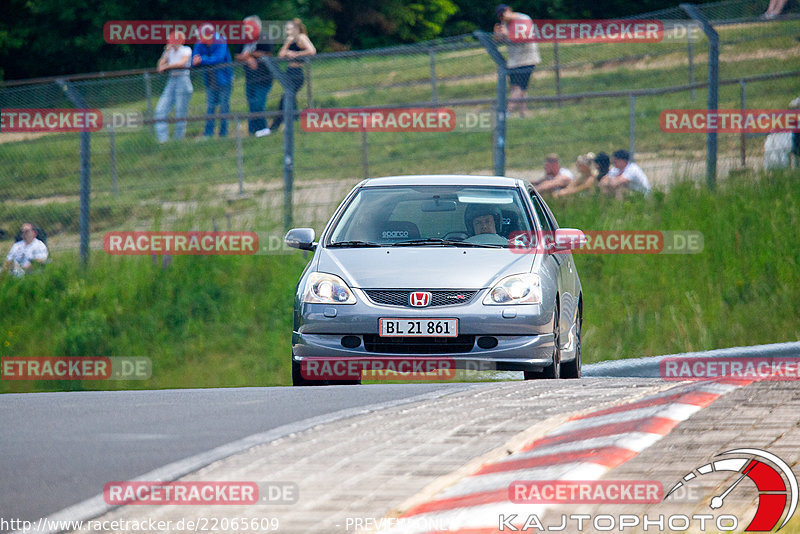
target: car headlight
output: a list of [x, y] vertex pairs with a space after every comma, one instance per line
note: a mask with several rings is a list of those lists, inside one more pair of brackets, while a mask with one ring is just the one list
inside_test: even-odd
[[535, 304], [540, 304], [542, 301], [541, 281], [539, 276], [531, 273], [521, 274], [505, 277], [492, 287], [483, 300], [483, 305]]
[[306, 284], [303, 299], [303, 303], [338, 304], [355, 304], [356, 300], [351, 290], [341, 278], [335, 275], [326, 273], [314, 272], [309, 275]]

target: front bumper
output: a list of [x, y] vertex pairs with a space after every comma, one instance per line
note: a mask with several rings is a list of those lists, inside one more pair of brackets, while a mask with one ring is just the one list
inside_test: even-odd
[[[293, 332], [292, 349], [293, 358], [297, 363], [307, 358], [366, 358], [373, 359], [421, 356], [453, 359], [458, 368], [538, 371], [552, 363], [553, 347], [553, 306], [531, 305], [501, 306], [486, 306], [481, 303], [487, 290], [480, 290], [468, 304], [423, 308], [378, 305], [370, 301], [362, 291], [353, 289], [358, 303], [350, 305], [301, 304], [295, 320], [296, 326]], [[391, 352], [391, 343], [376, 351], [372, 342], [377, 338], [380, 318], [403, 318], [418, 319], [457, 318], [461, 342], [455, 351], [450, 352], [431, 338], [433, 352], [427, 349], [422, 339], [420, 352], [409, 352], [406, 346], [403, 351]], [[345, 336], [359, 338], [360, 342], [355, 348], [348, 348], [342, 343]], [[479, 339], [488, 337], [496, 339], [496, 345], [490, 348], [480, 348]]]

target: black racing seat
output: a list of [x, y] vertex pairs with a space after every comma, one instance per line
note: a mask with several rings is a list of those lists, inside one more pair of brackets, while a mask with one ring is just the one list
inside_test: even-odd
[[520, 230], [519, 219], [519, 213], [515, 210], [502, 210], [502, 227], [498, 233], [507, 238], [511, 232], [518, 231]]
[[420, 238], [420, 233], [417, 225], [409, 221], [388, 221], [381, 226], [378, 238], [378, 242], [398, 242], [411, 240]]

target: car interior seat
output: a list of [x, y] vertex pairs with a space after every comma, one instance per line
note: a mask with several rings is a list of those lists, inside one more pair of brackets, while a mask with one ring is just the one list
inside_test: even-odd
[[409, 221], [386, 221], [380, 228], [378, 239], [379, 242], [398, 242], [416, 239], [420, 239], [420, 232], [417, 225]]

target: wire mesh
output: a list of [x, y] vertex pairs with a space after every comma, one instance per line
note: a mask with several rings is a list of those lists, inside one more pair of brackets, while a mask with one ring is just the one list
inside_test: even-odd
[[[269, 122], [278, 115], [283, 88], [274, 81], [263, 113], [249, 113], [243, 65], [236, 63], [228, 113], [215, 112], [216, 136], [205, 138], [208, 93], [201, 72], [192, 68], [185, 138], [159, 143], [154, 132], [154, 114], [170, 75], [148, 70], [64, 78], [92, 107], [103, 111], [104, 129], [91, 134], [91, 233], [93, 248], [101, 248], [103, 233], [112, 230], [246, 230], [282, 234], [285, 154], [281, 129], [256, 138], [247, 122], [260, 116]], [[466, 35], [404, 46], [359, 52], [324, 53], [303, 62], [303, 83], [297, 93], [297, 111], [319, 109], [425, 106], [452, 109], [456, 120], [451, 132], [324, 132], [304, 130], [302, 122], [294, 122], [293, 224], [320, 230], [349, 189], [365, 177], [402, 174], [445, 173], [493, 174], [498, 68], [474, 35]], [[668, 32], [659, 43], [539, 43], [542, 60], [532, 76], [525, 118], [509, 114], [505, 139], [506, 175], [532, 179], [542, 176], [544, 156], [557, 151], [564, 165], [573, 168], [577, 154], [630, 148], [656, 188], [667, 190], [677, 179], [703, 180], [706, 154], [704, 134], [672, 134], [661, 131], [658, 117], [664, 109], [705, 109], [709, 42], [683, 9], [674, 8], [635, 16], [662, 21]], [[721, 40], [719, 108], [785, 108], [798, 92], [800, 13], [795, 2], [776, 20], [761, 19], [767, 1], [728, 0], [697, 6], [714, 23]], [[33, 221], [48, 232], [50, 249], [77, 250], [79, 209], [79, 133], [8, 133], [0, 132], [0, 229], [8, 244], [22, 222]], [[33, 83], [8, 83], [0, 89], [0, 108], [73, 108], [55, 79]], [[719, 134], [719, 177], [747, 168], [762, 169], [764, 135]], [[228, 136], [218, 136], [221, 118], [228, 119]], [[169, 118], [169, 130], [173, 136], [178, 120]], [[757, 77], [792, 71], [792, 76]]]

